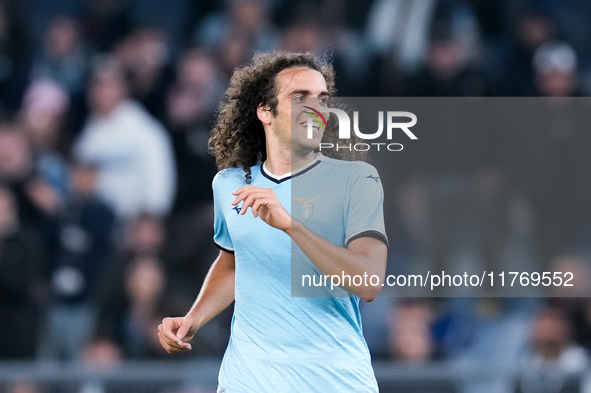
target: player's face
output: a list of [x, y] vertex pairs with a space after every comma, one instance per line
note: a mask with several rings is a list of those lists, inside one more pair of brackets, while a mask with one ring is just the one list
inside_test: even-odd
[[[322, 138], [324, 127], [322, 118], [319, 125], [315, 118], [306, 112], [315, 113], [310, 108], [320, 111], [326, 106], [329, 95], [325, 79], [320, 72], [305, 67], [294, 67], [282, 71], [276, 76], [277, 96], [278, 100], [277, 113], [272, 125], [273, 130], [282, 148], [291, 149], [292, 153], [299, 155], [305, 154], [317, 149]], [[312, 120], [313, 129], [312, 138], [308, 138], [308, 119]]]

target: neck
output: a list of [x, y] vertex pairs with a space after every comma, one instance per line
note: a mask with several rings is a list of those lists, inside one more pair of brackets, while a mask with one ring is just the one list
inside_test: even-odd
[[297, 154], [289, 150], [281, 149], [271, 149], [267, 146], [267, 157], [265, 165], [268, 170], [275, 175], [280, 176], [297, 170], [316, 158], [318, 153], [311, 151], [301, 154]]
[[114, 113], [117, 108], [125, 102], [126, 102], [126, 99], [121, 99], [116, 102], [113, 102], [106, 105], [96, 107], [95, 112], [99, 118], [106, 117], [107, 117]]

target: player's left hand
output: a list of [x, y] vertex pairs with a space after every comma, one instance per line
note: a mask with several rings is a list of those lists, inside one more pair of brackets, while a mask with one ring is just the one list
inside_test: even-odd
[[246, 186], [238, 189], [231, 194], [237, 196], [231, 205], [236, 205], [243, 201], [243, 205], [239, 214], [244, 215], [250, 206], [254, 217], [259, 217], [264, 221], [271, 226], [281, 230], [287, 232], [291, 229], [291, 216], [280, 203], [273, 189], [264, 188], [253, 186]]

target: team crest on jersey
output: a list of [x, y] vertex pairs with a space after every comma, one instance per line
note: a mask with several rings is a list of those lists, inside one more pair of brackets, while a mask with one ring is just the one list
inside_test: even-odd
[[324, 197], [324, 195], [320, 195], [322, 196], [316, 196], [309, 199], [301, 197], [293, 197], [291, 198], [301, 203], [300, 212], [300, 216], [305, 220], [307, 220], [312, 217], [314, 211], [314, 207], [313, 202], [314, 202]]

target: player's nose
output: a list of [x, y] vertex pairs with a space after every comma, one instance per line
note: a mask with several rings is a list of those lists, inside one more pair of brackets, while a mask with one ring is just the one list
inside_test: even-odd
[[318, 111], [318, 112], [322, 112], [323, 107], [320, 104], [320, 100], [318, 96], [310, 96], [308, 100], [308, 106]]

